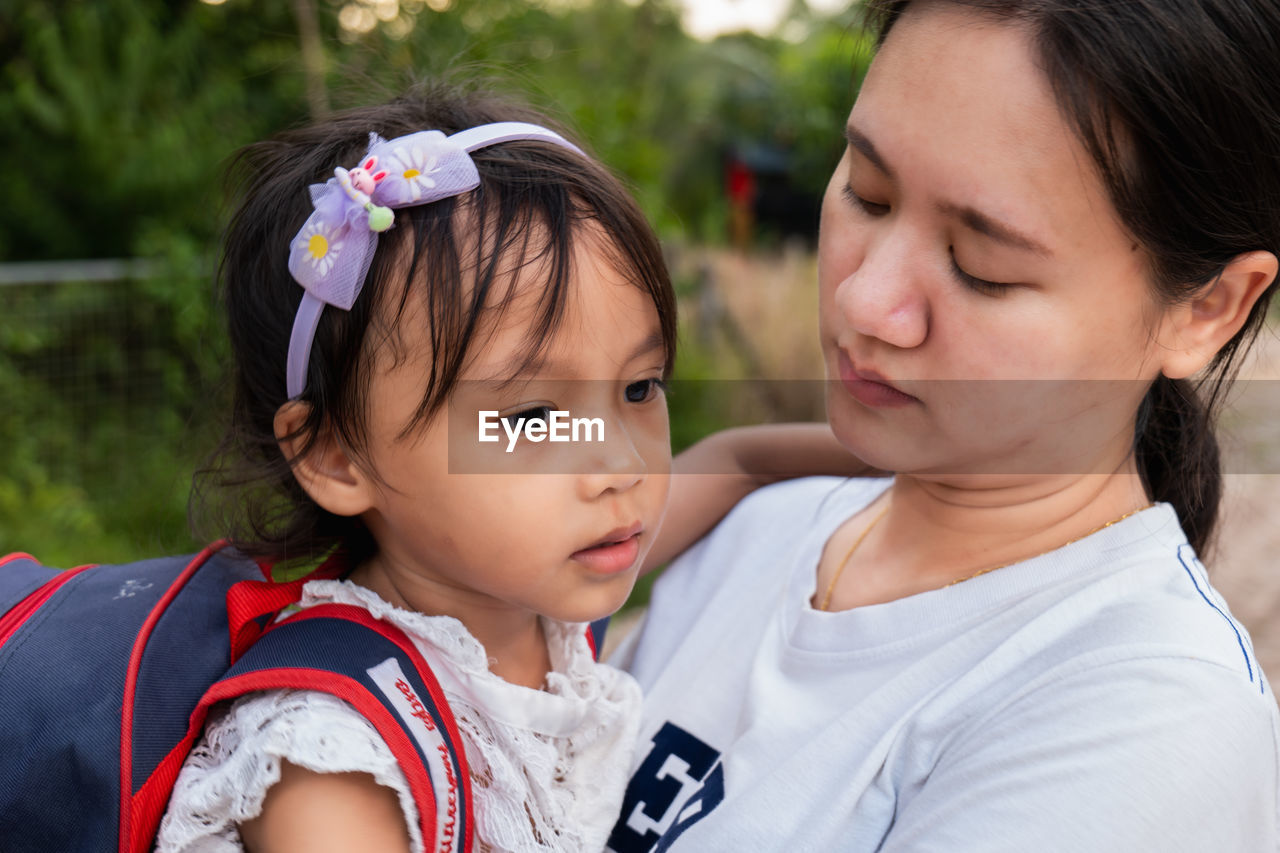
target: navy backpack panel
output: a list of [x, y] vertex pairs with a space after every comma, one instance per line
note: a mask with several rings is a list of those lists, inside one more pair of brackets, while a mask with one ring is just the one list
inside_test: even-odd
[[293, 687], [322, 690], [348, 700], [374, 724], [406, 771], [429, 850], [468, 853], [471, 847], [470, 779], [456, 726], [434, 676], [406, 636], [360, 609], [333, 605], [310, 608], [280, 622], [273, 617], [299, 595], [304, 579], [287, 584], [269, 583], [254, 562], [214, 546], [197, 555], [63, 571], [50, 570], [23, 554], [0, 559], [0, 849], [7, 853], [145, 852], [149, 850], [181, 763], [202, 729], [205, 714], [213, 704], [255, 690]]

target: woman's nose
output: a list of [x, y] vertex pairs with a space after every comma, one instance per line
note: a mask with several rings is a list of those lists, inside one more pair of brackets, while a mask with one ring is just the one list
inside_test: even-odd
[[837, 285], [833, 301], [847, 327], [861, 335], [877, 339], [898, 348], [907, 349], [921, 346], [927, 337], [929, 328], [929, 302], [920, 283], [920, 272], [913, 259], [920, 255], [911, 245], [905, 233], [890, 231], [881, 235], [868, 246], [861, 263]]

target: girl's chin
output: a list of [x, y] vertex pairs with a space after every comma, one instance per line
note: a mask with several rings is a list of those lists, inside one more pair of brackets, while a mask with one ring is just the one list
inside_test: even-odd
[[555, 613], [545, 614], [558, 621], [589, 623], [615, 615], [627, 601], [636, 579], [636, 572], [627, 573], [629, 581], [619, 578], [617, 583], [611, 584], [611, 590], [598, 590], [583, 594], [565, 602]]

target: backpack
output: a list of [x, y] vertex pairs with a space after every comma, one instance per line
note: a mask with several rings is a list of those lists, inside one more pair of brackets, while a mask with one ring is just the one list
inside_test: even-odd
[[[320, 690], [346, 700], [368, 719], [390, 748], [408, 779], [427, 851], [470, 853], [474, 836], [470, 777], [460, 735], [441, 688], [408, 636], [360, 608], [332, 603], [309, 607], [277, 621], [280, 611], [300, 598], [305, 581], [342, 574], [341, 562], [334, 557], [308, 576], [285, 584], [271, 581], [269, 566], [260, 566], [218, 543], [195, 555], [64, 570], [46, 568], [24, 553], [0, 558], [0, 849], [6, 853], [96, 851], [144, 853], [150, 849], [181, 765], [201, 733], [210, 706], [256, 690], [287, 688]], [[603, 621], [587, 633], [593, 652]]]

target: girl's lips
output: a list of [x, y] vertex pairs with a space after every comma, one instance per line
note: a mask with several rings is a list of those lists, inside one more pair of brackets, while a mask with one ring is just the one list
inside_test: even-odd
[[918, 399], [895, 388], [873, 371], [858, 371], [844, 352], [840, 351], [838, 357], [839, 372], [841, 383], [855, 400], [869, 407], [880, 408], [894, 408], [920, 402]]
[[637, 531], [618, 541], [612, 541], [580, 550], [571, 554], [572, 558], [594, 571], [603, 574], [617, 574], [630, 568], [636, 563], [640, 548], [639, 542], [640, 532]]

